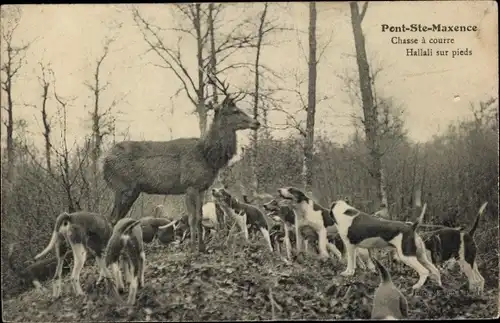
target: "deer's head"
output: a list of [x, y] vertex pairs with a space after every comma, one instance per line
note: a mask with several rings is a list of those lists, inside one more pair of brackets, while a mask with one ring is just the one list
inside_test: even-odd
[[222, 126], [235, 131], [249, 129], [256, 130], [260, 127], [260, 123], [255, 119], [251, 117], [237, 106], [237, 102], [244, 98], [244, 94], [241, 94], [234, 96], [228, 92], [228, 85], [223, 82], [221, 82], [217, 79], [218, 84], [215, 84], [225, 96], [222, 102], [217, 106], [215, 106], [211, 103], [208, 104], [208, 108], [214, 110], [214, 121], [218, 120]]

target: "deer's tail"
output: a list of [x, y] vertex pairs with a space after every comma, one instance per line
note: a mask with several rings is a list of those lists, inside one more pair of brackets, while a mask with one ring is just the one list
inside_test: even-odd
[[479, 221], [479, 219], [482, 215], [483, 214], [486, 207], [488, 203], [489, 202], [485, 202], [480, 208], [478, 212], [478, 214], [472, 228], [470, 229], [469, 234], [472, 237], [474, 234], [477, 228]]

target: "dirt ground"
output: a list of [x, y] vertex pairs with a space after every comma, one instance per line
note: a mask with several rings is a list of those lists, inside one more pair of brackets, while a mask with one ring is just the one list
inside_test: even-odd
[[[191, 255], [186, 246], [163, 246], [154, 244], [147, 247], [146, 287], [139, 290], [135, 306], [119, 305], [108, 297], [106, 286], [92, 287], [98, 273], [96, 265], [89, 262], [83, 272], [81, 282], [88, 295], [82, 297], [73, 296], [67, 276], [62, 296], [58, 299], [51, 299], [51, 281], [46, 283], [49, 293], [43, 295], [34, 290], [22, 294], [15, 298], [3, 301], [3, 321], [42, 321], [49, 322], [72, 321], [204, 321], [231, 320], [354, 319], [367, 319], [370, 315], [373, 293], [379, 282], [378, 274], [357, 270], [355, 276], [349, 280], [338, 275], [346, 266], [335, 260], [321, 261], [313, 255], [300, 255], [291, 263], [276, 254], [269, 253], [261, 241], [253, 242], [248, 245], [241, 243], [228, 243], [227, 239], [210, 246], [207, 254]], [[411, 286], [417, 281], [417, 274], [406, 268], [396, 270], [393, 265], [391, 272], [395, 283], [408, 298], [410, 319], [490, 318], [499, 316], [498, 271], [483, 274], [487, 280], [484, 296], [474, 296], [467, 291], [465, 278], [457, 268], [442, 273], [444, 290], [438, 290], [430, 279], [417, 295], [411, 294]]]

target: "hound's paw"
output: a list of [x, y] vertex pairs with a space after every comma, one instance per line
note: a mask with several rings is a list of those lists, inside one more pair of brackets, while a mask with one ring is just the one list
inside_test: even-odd
[[76, 291], [76, 295], [79, 296], [85, 296], [86, 294], [82, 291], [84, 290], [80, 289]]
[[424, 284], [418, 283], [417, 283], [413, 285], [412, 288], [412, 289], [414, 293], [419, 290], [422, 286]]
[[321, 253], [320, 255], [320, 259], [329, 259], [330, 257], [328, 253]]
[[355, 272], [355, 270], [353, 269], [346, 269], [346, 270], [340, 273], [340, 275], [344, 277], [353, 276]]

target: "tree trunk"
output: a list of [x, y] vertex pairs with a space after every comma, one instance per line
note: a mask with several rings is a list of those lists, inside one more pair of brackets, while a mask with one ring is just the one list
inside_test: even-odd
[[[253, 108], [253, 118], [258, 120], [259, 112], [259, 107], [260, 73], [259, 69], [260, 65], [260, 60], [262, 47], [262, 43], [264, 35], [264, 26], [265, 24], [268, 6], [268, 3], [266, 2], [260, 18], [260, 22], [259, 26], [257, 44], [256, 49], [255, 66], [254, 64], [255, 72], [254, 97]], [[252, 134], [252, 148], [250, 152], [251, 174], [251, 180], [252, 196], [255, 196], [259, 190], [258, 183], [257, 173], [256, 171], [257, 167], [258, 153], [258, 130], [254, 130]]]
[[[214, 20], [213, 14], [214, 12], [214, 4], [210, 2], [209, 7], [208, 24], [210, 39], [210, 72], [213, 80], [214, 80], [217, 73], [217, 69], [216, 68], [217, 64], [216, 51], [215, 43]], [[217, 92], [218, 93], [216, 84], [213, 81], [212, 85], [212, 93], [213, 97], [212, 99], [215, 106], [218, 102]]]
[[14, 155], [13, 131], [14, 129], [13, 112], [12, 89], [12, 84], [10, 78], [8, 81], [7, 99], [8, 121], [6, 126], [7, 134], [7, 139], [6, 137], [7, 145], [7, 177], [8, 181], [12, 181], [13, 177]]
[[198, 98], [197, 112], [199, 120], [200, 134], [202, 138], [205, 135], [207, 127], [207, 114], [204, 102], [205, 98], [204, 91], [204, 72], [202, 68], [203, 66], [203, 42], [201, 28], [201, 4], [197, 3], [199, 4], [195, 4], [195, 10], [194, 25], [196, 34], [197, 44], [197, 55], [198, 73], [198, 77], [197, 100]]
[[51, 126], [49, 122], [47, 114], [46, 105], [48, 94], [49, 84], [43, 84], [42, 105], [42, 120], [44, 127], [44, 132], [43, 134], [45, 142], [45, 154], [47, 169], [52, 174], [51, 159], [51, 142], [50, 140]]
[[309, 2], [309, 49], [308, 72], [308, 102], [306, 126], [306, 136], [304, 149], [303, 170], [303, 183], [305, 191], [309, 190], [312, 185], [313, 149], [314, 151], [314, 131], [315, 121], [316, 99], [317, 62], [316, 53], [316, 22], [317, 14], [315, 2]]
[[381, 156], [378, 145], [377, 130], [377, 112], [372, 90], [371, 83], [370, 70], [366, 50], [364, 37], [361, 24], [366, 12], [367, 4], [366, 2], [361, 13], [356, 2], [350, 2], [351, 21], [354, 37], [361, 95], [364, 115], [364, 127], [367, 145], [371, 161], [371, 166], [369, 172], [375, 184], [371, 186], [375, 188], [378, 203], [382, 202], [383, 198], [382, 185]]

